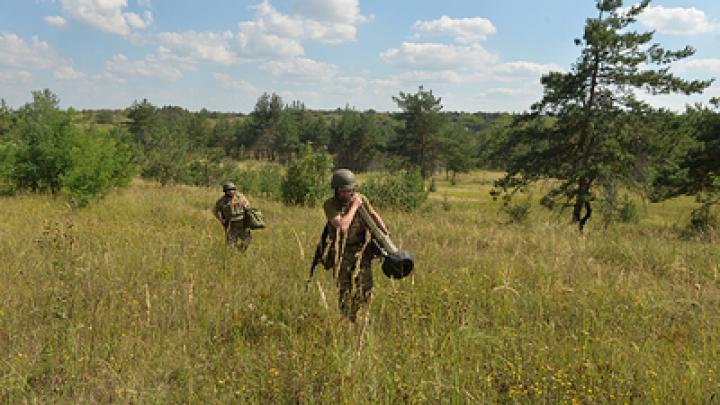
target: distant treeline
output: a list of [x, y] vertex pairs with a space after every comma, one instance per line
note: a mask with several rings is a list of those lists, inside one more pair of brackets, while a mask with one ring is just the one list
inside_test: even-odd
[[[440, 98], [421, 87], [414, 93], [401, 93], [394, 98], [400, 112], [358, 111], [348, 107], [331, 111], [310, 110], [300, 101], [285, 102], [276, 94], [262, 94], [250, 114], [202, 111], [194, 112], [175, 106], [157, 107], [145, 99], [121, 110], [59, 110], [59, 98], [49, 90], [34, 92], [32, 101], [15, 110], [0, 102], [0, 186], [5, 193], [26, 189], [66, 194], [82, 205], [116, 185], [125, 184], [135, 174], [167, 184], [174, 183], [214, 186], [227, 179], [242, 179], [256, 191], [275, 195], [281, 192], [281, 173], [274, 168], [252, 173], [239, 173], [237, 160], [274, 161], [283, 165], [293, 162], [302, 154], [328, 154], [329, 166], [349, 168], [358, 172], [372, 170], [390, 172], [417, 170], [423, 179], [439, 174], [455, 181], [455, 175], [475, 169], [514, 170], [522, 164], [544, 167], [573, 166], [573, 157], [560, 153], [572, 147], [572, 141], [550, 150], [553, 133], [560, 130], [561, 118], [550, 114], [529, 114], [443, 112]], [[606, 164], [613, 161], [612, 153], [626, 154], [626, 171], [621, 175], [632, 182], [643, 195], [658, 200], [682, 194], [697, 194], [708, 207], [716, 202], [720, 117], [717, 109], [697, 105], [680, 114], [664, 110], [625, 111], [615, 115], [612, 122], [622, 122], [626, 144], [615, 143], [615, 149], [606, 149]], [[497, 184], [496, 194], [523, 184], [508, 176]], [[607, 186], [604, 191], [609, 201], [615, 191]], [[563, 179], [559, 170], [556, 177], [548, 175], [538, 177]], [[527, 157], [542, 150], [543, 155]], [[550, 207], [552, 200], [544, 199]]]
[[[135, 172], [164, 184], [177, 183], [210, 186], [238, 176], [237, 161], [246, 160], [272, 161], [287, 166], [302, 153], [328, 154], [333, 167], [344, 167], [359, 172], [370, 170], [418, 171], [423, 179], [441, 170], [454, 179], [456, 174], [480, 167], [502, 168], [502, 161], [493, 160], [496, 154], [490, 152], [498, 137], [509, 129], [513, 121], [510, 114], [442, 112], [441, 99], [421, 87], [416, 94], [402, 93], [394, 98], [401, 110], [397, 113], [380, 113], [370, 110], [361, 112], [348, 107], [331, 111], [308, 110], [301, 101], [284, 102], [277, 94], [262, 94], [250, 114], [208, 112], [204, 109], [196, 113], [177, 106], [156, 106], [144, 98], [121, 110], [60, 110], [58, 96], [48, 89], [34, 92], [32, 101], [14, 111], [3, 102], [0, 111], [0, 185], [5, 193], [26, 189], [36, 191], [66, 194], [83, 205], [96, 195], [102, 195], [113, 186], [125, 184]], [[91, 173], [105, 173], [98, 179], [92, 178]], [[258, 178], [267, 178], [269, 173], [260, 173]], [[70, 185], [73, 177], [78, 185]]]
[[[492, 161], [488, 149], [496, 135], [512, 123], [512, 115], [505, 113], [490, 113], [442, 112], [439, 98], [421, 88], [417, 94], [401, 94], [408, 104], [403, 112], [393, 113], [370, 110], [360, 111], [347, 107], [329, 111], [307, 109], [302, 101], [285, 102], [276, 94], [265, 93], [259, 97], [252, 112], [247, 114], [214, 112], [203, 109], [195, 113], [176, 106], [157, 107], [147, 100], [142, 100], [123, 110], [83, 110], [81, 114], [86, 122], [106, 126], [115, 126], [127, 129], [133, 141], [139, 144], [143, 150], [153, 149], [161, 136], [159, 132], [167, 131], [172, 141], [166, 148], [189, 149], [198, 152], [240, 160], [248, 159], [287, 162], [297, 155], [301, 145], [311, 143], [315, 149], [326, 150], [334, 156], [335, 165], [360, 172], [383, 167], [388, 164], [397, 165], [421, 163], [426, 174], [446, 169], [449, 173], [463, 172], [478, 167], [499, 169], [501, 162]], [[415, 135], [403, 130], [408, 119], [421, 139], [410, 139]], [[415, 150], [417, 157], [409, 152], [409, 148]]]

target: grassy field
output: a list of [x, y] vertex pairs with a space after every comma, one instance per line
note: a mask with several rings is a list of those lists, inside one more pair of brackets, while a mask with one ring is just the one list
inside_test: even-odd
[[592, 219], [583, 237], [567, 221], [569, 213], [559, 216], [533, 205], [528, 223], [509, 226], [487, 194], [492, 174], [475, 172], [453, 187], [441, 181], [429, 208], [410, 214], [381, 210], [397, 244], [412, 251], [416, 261], [414, 276], [397, 282], [385, 278], [375, 265], [375, 296], [363, 347], [359, 352], [354, 328], [338, 316], [335, 285], [330, 274], [320, 269], [308, 292], [305, 288], [308, 267], [324, 220], [320, 209], [287, 207], [278, 203], [252, 199], [265, 213], [270, 228], [257, 232], [246, 255], [225, 249], [221, 228], [207, 211], [219, 195], [218, 190], [184, 187], [165, 187], [138, 181], [84, 210], [71, 210], [61, 199], [32, 195], [0, 198], [0, 403], [300, 403], [305, 404], [430, 403], [720, 403], [720, 250], [716, 241], [681, 238], [679, 230], [687, 221], [693, 201], [684, 199], [644, 206], [640, 225], [616, 225], [603, 229]]

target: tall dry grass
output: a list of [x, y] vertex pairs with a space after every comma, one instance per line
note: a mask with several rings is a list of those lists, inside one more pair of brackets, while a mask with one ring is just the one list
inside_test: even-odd
[[452, 187], [441, 181], [429, 208], [415, 214], [381, 211], [398, 244], [413, 252], [417, 266], [412, 278], [393, 282], [375, 271], [375, 295], [363, 348], [358, 356], [355, 330], [338, 315], [335, 286], [329, 274], [320, 270], [309, 291], [304, 290], [308, 267], [324, 219], [320, 209], [286, 207], [274, 202], [252, 200], [265, 214], [270, 228], [254, 233], [254, 241], [245, 255], [224, 248], [222, 230], [207, 212], [219, 195], [217, 190], [183, 187], [161, 187], [140, 181], [83, 210], [72, 210], [53, 197], [25, 195], [0, 200], [0, 403], [484, 403], [711, 403], [719, 400], [720, 328], [719, 252], [716, 242], [682, 238], [676, 230], [688, 217], [691, 203], [685, 199], [645, 207], [640, 225], [616, 225], [604, 230], [592, 223], [583, 237], [565, 219], [533, 205], [528, 223], [508, 226], [487, 194], [491, 174], [476, 173]]

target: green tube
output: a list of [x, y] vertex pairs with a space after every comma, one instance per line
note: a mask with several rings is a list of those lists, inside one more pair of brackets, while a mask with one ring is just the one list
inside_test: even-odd
[[367, 225], [373, 235], [381, 245], [388, 255], [394, 254], [398, 252], [398, 249], [387, 235], [382, 232], [378, 226], [375, 221], [369, 213], [364, 205], [361, 205], [358, 212], [363, 220]]

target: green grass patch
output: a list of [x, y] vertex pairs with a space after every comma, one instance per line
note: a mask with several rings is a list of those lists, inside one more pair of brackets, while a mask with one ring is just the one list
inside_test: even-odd
[[[330, 273], [319, 270], [309, 291], [304, 290], [307, 271], [324, 219], [320, 208], [289, 207], [251, 195], [252, 204], [262, 209], [269, 228], [254, 233], [253, 243], [244, 255], [225, 249], [222, 231], [208, 211], [220, 194], [215, 190], [190, 187], [163, 187], [140, 180], [81, 211], [72, 209], [60, 199], [38, 195], [0, 197], [0, 402], [7, 403], [564, 403], [713, 403], [720, 396], [720, 284], [718, 277], [720, 254], [715, 243], [679, 238], [674, 227], [688, 217], [694, 203], [686, 198], [642, 207], [640, 224], [616, 224], [605, 229], [591, 221], [583, 237], [569, 221], [569, 213], [558, 216], [534, 204], [527, 223], [505, 225], [489, 195], [489, 173], [464, 174], [455, 187], [438, 180], [438, 191], [431, 194], [431, 208], [412, 213], [381, 210], [396, 244], [413, 252], [417, 269], [409, 278], [393, 282], [375, 270], [375, 292], [365, 344], [358, 356], [354, 328], [341, 318], [336, 307], [336, 288]], [[439, 206], [446, 194], [447, 211]]]

